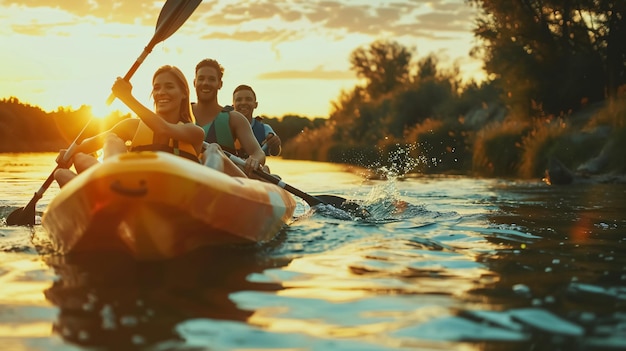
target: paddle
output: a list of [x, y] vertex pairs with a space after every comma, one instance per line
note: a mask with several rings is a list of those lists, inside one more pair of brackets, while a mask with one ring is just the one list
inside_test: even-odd
[[75, 147], [82, 142], [84, 132], [85, 132], [91, 122], [91, 118], [80, 132], [76, 138], [68, 148], [62, 160], [55, 168], [25, 207], [16, 209], [7, 216], [6, 223], [11, 226], [20, 225], [28, 225], [33, 226], [35, 223], [35, 209], [37, 201], [42, 198], [44, 193], [54, 180], [54, 173], [59, 169], [61, 164], [66, 164], [69, 160], [74, 151]]
[[[349, 202], [344, 198], [334, 195], [322, 195], [314, 196], [306, 193], [284, 182], [276, 176], [267, 173], [261, 170], [254, 170], [253, 173], [257, 176], [266, 181], [272, 183], [301, 198], [312, 207], [322, 204], [329, 205], [340, 209], [358, 217], [364, 217], [368, 215], [367, 210], [359, 206], [355, 203]], [[246, 161], [228, 152], [223, 150], [227, 157], [236, 164], [240, 166], [244, 166]]]
[[[180, 28], [198, 6], [202, 0], [167, 0], [160, 13], [156, 24], [155, 33], [150, 41], [144, 50], [124, 77], [125, 80], [129, 80], [156, 44], [170, 37], [176, 30]], [[54, 172], [61, 167], [58, 164], [44, 183], [25, 207], [17, 209], [10, 213], [6, 221], [8, 225], [35, 225], [35, 208], [38, 201], [54, 180]], [[82, 142], [83, 135], [89, 124], [90, 120], [81, 131], [64, 155], [63, 164], [65, 164], [71, 157], [76, 146]], [[112, 94], [107, 101], [108, 105], [116, 98]]]
[[[156, 24], [155, 33], [151, 40], [123, 78], [124, 80], [129, 81], [143, 61], [151, 52], [155, 45], [171, 36], [175, 32], [179, 29], [182, 25], [190, 16], [203, 0], [167, 0], [160, 13]], [[116, 97], [111, 93], [106, 102], [109, 106]]]

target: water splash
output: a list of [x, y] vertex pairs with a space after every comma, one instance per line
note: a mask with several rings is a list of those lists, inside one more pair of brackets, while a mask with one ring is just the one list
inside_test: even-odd
[[[422, 164], [426, 164], [429, 162], [424, 156], [412, 157], [411, 155], [416, 153], [419, 147], [415, 144], [395, 144], [395, 149], [391, 151], [387, 151], [387, 159], [374, 162], [367, 166], [369, 178], [382, 180], [391, 179], [403, 179], [407, 174], [412, 173]], [[383, 150], [379, 151], [384, 154]]]
[[[406, 180], [408, 174], [415, 174], [418, 167], [437, 163], [436, 159], [429, 159], [418, 151], [424, 148], [418, 143], [405, 144], [397, 143], [393, 146], [389, 145], [378, 151], [381, 155], [386, 154], [387, 158], [382, 157], [368, 165], [359, 173], [365, 183], [374, 180], [385, 181], [373, 187], [367, 184], [368, 193], [364, 194], [360, 189], [351, 194], [350, 199], [342, 207], [347, 208], [348, 212], [327, 207], [318, 209], [318, 213], [333, 218], [345, 220], [356, 220], [371, 223], [385, 223], [420, 217], [427, 211], [423, 205], [415, 205], [405, 201], [397, 189], [397, 182]], [[420, 154], [416, 157], [412, 157], [416, 154]], [[361, 189], [366, 187], [362, 185]]]
[[[314, 207], [314, 213], [317, 213], [323, 216], [341, 220], [345, 220], [349, 221], [357, 219], [356, 217], [348, 212], [334, 206], [325, 204], [321, 204]], [[310, 215], [306, 215], [306, 218], [310, 217]]]
[[[359, 173], [363, 180], [362, 186], [346, 197], [349, 199], [339, 208], [321, 205], [316, 207], [313, 212], [328, 218], [350, 221], [356, 221], [371, 224], [382, 224], [407, 220], [420, 219], [431, 219], [435, 217], [439, 217], [444, 214], [427, 210], [423, 204], [413, 204], [405, 200], [403, 195], [398, 189], [398, 182], [404, 181], [408, 174], [414, 174], [416, 169], [420, 166], [436, 163], [436, 160], [431, 160], [422, 155], [413, 157], [419, 146], [415, 143], [412, 144], [395, 144], [395, 149], [387, 152], [387, 160], [379, 159], [372, 163]], [[371, 186], [373, 179], [381, 182]]]
[[381, 224], [430, 215], [423, 205], [416, 205], [404, 200], [402, 194], [398, 191], [397, 182], [404, 180], [406, 175], [412, 172], [422, 163], [429, 163], [423, 157], [415, 158], [410, 156], [418, 147], [414, 144], [401, 145], [396, 143], [396, 150], [389, 152], [387, 161], [383, 162], [379, 160], [367, 167], [361, 175], [365, 182], [374, 179], [384, 181], [372, 187], [367, 185], [368, 192], [364, 194], [359, 190], [355, 191], [343, 205], [341, 210], [332, 206], [316, 206], [315, 212], [323, 216], [343, 220], [361, 221], [366, 223]]
[[405, 175], [411, 172], [419, 165], [421, 161], [410, 156], [416, 147], [414, 144], [404, 145], [396, 144], [397, 149], [389, 153], [387, 162], [388, 166], [381, 166], [373, 169], [373, 172], [378, 175], [378, 179], [385, 180], [384, 182], [373, 187], [363, 200], [357, 203], [368, 211], [369, 216], [362, 220], [371, 223], [381, 223], [399, 221], [404, 219], [418, 217], [426, 211], [423, 205], [414, 205], [402, 199], [402, 194], [398, 191], [397, 182], [403, 180]]
[[[421, 205], [415, 205], [403, 200], [395, 185], [395, 179], [389, 179], [383, 183], [372, 187], [368, 194], [364, 196], [355, 194], [339, 208], [329, 205], [319, 205], [315, 207], [314, 212], [323, 216], [342, 220], [359, 221], [370, 223], [384, 223], [398, 221], [419, 216], [427, 210]], [[362, 200], [357, 199], [364, 197]]]

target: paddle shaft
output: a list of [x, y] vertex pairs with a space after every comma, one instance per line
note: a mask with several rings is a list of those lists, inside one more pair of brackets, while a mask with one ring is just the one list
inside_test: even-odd
[[[315, 206], [323, 203], [323, 201], [292, 186], [284, 182], [280, 179], [261, 170], [256, 169], [252, 172], [257, 176], [284, 189], [289, 192], [301, 198], [311, 206]], [[229, 159], [238, 165], [243, 167], [245, 164], [244, 160], [226, 151], [223, 151]]]
[[57, 170], [61, 168], [58, 164], [39, 189], [34, 194], [34, 195], [29, 202], [24, 208], [33, 208], [34, 210], [37, 201], [42, 198], [45, 192], [49, 187], [54, 180], [54, 174]]
[[[142, 63], [152, 50], [153, 46], [148, 45], [144, 49], [142, 53], [136, 60], [129, 70], [125, 75], [123, 78], [124, 80], [129, 81], [130, 79], [134, 74]], [[111, 105], [111, 103], [115, 100], [115, 96], [112, 92], [107, 99], [106, 102], [107, 105]]]
[[278, 186], [295, 195], [301, 198], [311, 206], [319, 205], [323, 202], [317, 198], [298, 189], [286, 183], [274, 176], [260, 170], [254, 170], [253, 173], [259, 177]]

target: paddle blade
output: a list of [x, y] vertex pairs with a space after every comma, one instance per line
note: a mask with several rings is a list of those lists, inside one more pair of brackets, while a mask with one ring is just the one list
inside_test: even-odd
[[338, 196], [332, 195], [315, 195], [317, 196], [313, 196], [321, 203], [331, 205], [334, 207], [341, 208], [347, 200], [344, 198]]
[[[163, 41], [169, 37], [181, 27], [203, 0], [167, 0], [160, 13], [156, 24], [155, 33], [150, 41], [136, 61], [123, 78], [129, 82], [130, 79], [157, 43]], [[106, 101], [107, 106], [111, 105], [116, 95], [110, 94]]]
[[25, 225], [34, 226], [35, 222], [35, 202], [30, 201], [25, 207], [16, 209], [7, 216], [6, 222], [8, 226], [23, 226]]
[[346, 200], [347, 199], [334, 195], [316, 195], [315, 198], [319, 200], [321, 203], [329, 205], [342, 210], [350, 214], [355, 217], [366, 218], [370, 216], [370, 214], [367, 209], [354, 202]]
[[[28, 225], [33, 226], [35, 223], [36, 204], [38, 200], [42, 198], [44, 193], [54, 180], [54, 173], [59, 168], [58, 164], [39, 189], [34, 195], [25, 207], [17, 209], [10, 213], [6, 220], [8, 226], [14, 226]], [[85, 126], [77, 138], [73, 143], [68, 150], [73, 149], [77, 140], [82, 137], [81, 136], [87, 127]]]
[[168, 38], [181, 27], [184, 22], [189, 18], [202, 1], [203, 0], [168, 0], [164, 5], [159, 15], [156, 26], [155, 33], [153, 40], [153, 45]]
[[7, 217], [6, 220], [8, 226], [25, 225], [20, 223], [22, 221], [22, 217], [23, 209], [25, 208], [18, 208], [10, 213]]

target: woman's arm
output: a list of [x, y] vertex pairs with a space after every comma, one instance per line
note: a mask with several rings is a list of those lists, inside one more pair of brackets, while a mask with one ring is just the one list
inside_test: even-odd
[[139, 120], [135, 119], [124, 119], [116, 124], [110, 129], [91, 137], [85, 139], [75, 147], [75, 153], [80, 152], [88, 154], [98, 151], [103, 147], [106, 136], [111, 133], [114, 133], [124, 140], [130, 140], [132, 137], [138, 125]]
[[[198, 126], [193, 123], [186, 123], [182, 124], [172, 125], [172, 131], [177, 131], [170, 134], [172, 138], [178, 140], [186, 142], [193, 145], [198, 155], [202, 153], [203, 144], [205, 136], [205, 133], [202, 127]], [[178, 138], [173, 135], [179, 135]]]
[[164, 135], [172, 139], [186, 142], [193, 145], [199, 153], [202, 148], [202, 143], [204, 139], [204, 132], [202, 128], [191, 123], [183, 124], [184, 125], [171, 123], [162, 118], [138, 101], [132, 94], [132, 84], [118, 77], [112, 88], [113, 94], [132, 110], [156, 135]]
[[67, 150], [64, 149], [60, 151], [56, 161], [65, 168], [71, 166], [73, 156], [78, 153], [91, 154], [103, 148], [107, 135], [112, 133], [115, 134], [123, 140], [130, 140], [134, 134], [139, 122], [139, 119], [126, 119], [117, 123], [110, 129], [88, 138], [86, 138], [76, 145], [72, 151], [73, 153], [71, 156], [69, 161], [65, 161], [64, 157]]

